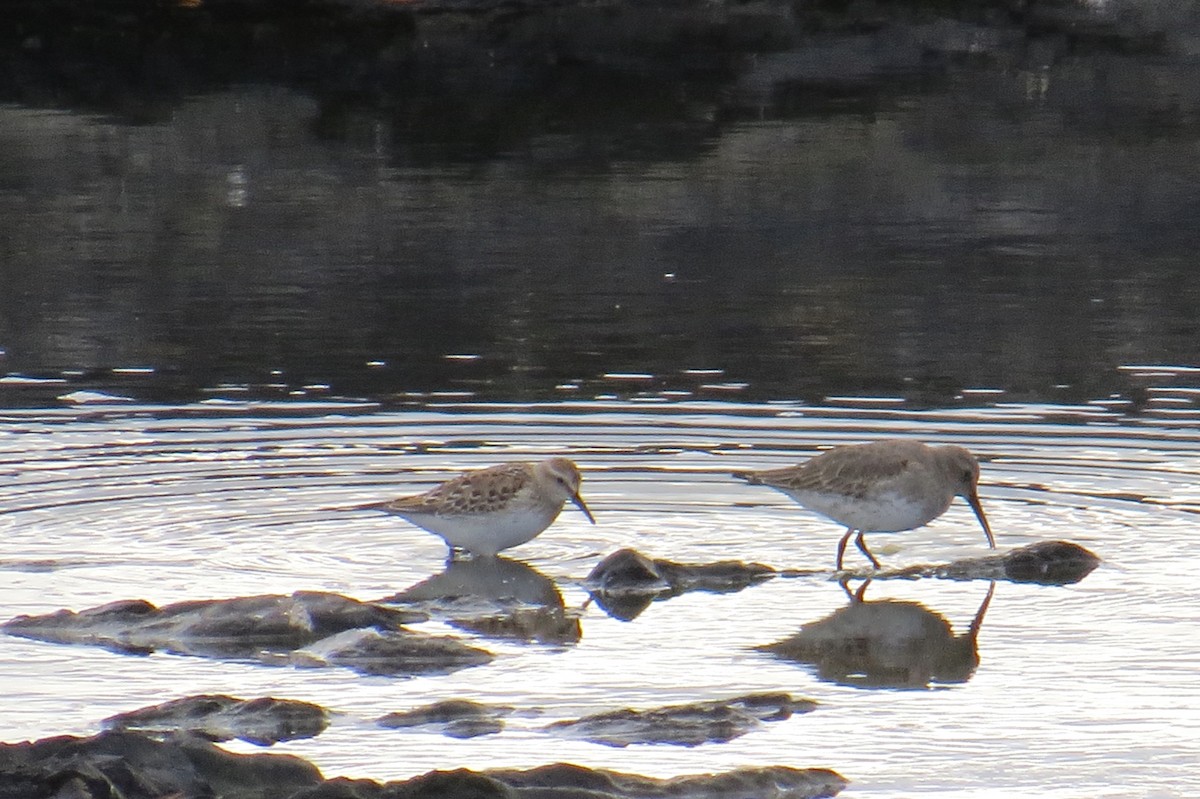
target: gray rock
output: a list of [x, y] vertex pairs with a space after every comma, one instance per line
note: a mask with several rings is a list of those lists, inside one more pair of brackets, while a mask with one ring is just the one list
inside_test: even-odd
[[1098, 556], [1081, 546], [1071, 542], [1054, 540], [1039, 542], [1005, 552], [977, 558], [959, 560], [948, 564], [920, 565], [874, 573], [863, 573], [862, 576], [876, 579], [933, 577], [958, 580], [1004, 580], [1052, 585], [1072, 584], [1081, 581], [1102, 562]]
[[590, 715], [576, 720], [555, 722], [545, 729], [593, 742], [621, 748], [633, 744], [665, 744], [692, 746], [714, 742], [725, 742], [741, 736], [760, 726], [762, 722], [783, 720], [795, 713], [808, 713], [817, 706], [812, 700], [794, 698], [784, 692], [747, 695], [726, 700], [710, 701], [641, 710], [627, 708]]
[[17, 744], [0, 744], [0, 799], [149, 799], [219, 797], [223, 799], [651, 799], [655, 797], [677, 799], [813, 799], [836, 796], [848, 782], [841, 776], [825, 769], [799, 769], [781, 766], [739, 769], [718, 774], [691, 775], [662, 779], [558, 763], [527, 770], [435, 771], [408, 780], [383, 783], [361, 779], [324, 779], [316, 767], [291, 755], [229, 753], [206, 740], [186, 734], [171, 734], [161, 740], [137, 733], [112, 731], [88, 738], [64, 736]]
[[836, 796], [847, 784], [847, 780], [835, 772], [824, 769], [800, 769], [781, 766], [742, 768], [718, 774], [685, 775], [667, 779], [660, 779], [599, 769], [589, 769], [575, 765], [558, 763], [523, 771], [507, 770], [488, 770], [484, 774], [516, 790], [517, 796], [540, 799], [653, 799], [657, 797], [676, 799], [813, 799]]
[[214, 741], [237, 739], [260, 745], [268, 745], [282, 741], [314, 737], [324, 731], [329, 722], [329, 712], [319, 705], [293, 700], [266, 698], [248, 700], [225, 695], [196, 695], [108, 717], [102, 723], [108, 729], [159, 734], [182, 731], [192, 732]]
[[390, 713], [378, 719], [376, 723], [385, 728], [404, 728], [421, 727], [434, 728], [449, 737], [463, 739], [498, 733], [504, 728], [503, 716], [513, 709], [508, 707], [490, 706], [467, 700], [455, 700], [442, 701], [407, 711]]
[[281, 799], [322, 781], [318, 768], [294, 756], [267, 754], [232, 754], [201, 738], [184, 734], [160, 740], [138, 733], [111, 731], [88, 738], [62, 736], [21, 744], [0, 744], [0, 799], [33, 799], [40, 797], [92, 799], [162, 799], [166, 797], [225, 797], [229, 799]]
[[776, 570], [763, 564], [726, 561], [704, 564], [690, 564], [651, 558], [635, 550], [626, 548], [617, 551], [604, 558], [589, 574], [584, 582], [594, 600], [607, 613], [615, 618], [626, 621], [636, 618], [653, 601], [672, 597], [695, 590], [717, 593], [732, 593], [776, 576]]
[[437, 636], [402, 630], [378, 630], [366, 628], [348, 630], [321, 640], [310, 646], [292, 653], [288, 662], [304, 667], [341, 666], [366, 675], [403, 676], [408, 675], [444, 673], [467, 667], [487, 664], [494, 656], [485, 650], [470, 646], [450, 636]]
[[403, 629], [404, 624], [429, 618], [425, 613], [367, 603], [334, 594], [300, 591], [291, 596], [271, 595], [182, 602], [160, 608], [141, 600], [117, 602], [79, 612], [64, 610], [40, 616], [20, 616], [0, 626], [0, 630], [18, 636], [52, 642], [97, 645], [119, 652], [144, 654], [157, 651], [224, 659], [250, 660], [270, 665], [341, 666], [366, 674], [398, 675], [442, 672], [489, 662], [491, 654], [445, 636], [432, 636]]

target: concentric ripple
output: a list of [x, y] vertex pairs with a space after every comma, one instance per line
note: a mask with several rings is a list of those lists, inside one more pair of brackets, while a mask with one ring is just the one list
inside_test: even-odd
[[[339, 591], [365, 600], [392, 594], [443, 570], [442, 542], [396, 519], [344, 507], [421, 490], [459, 471], [504, 460], [566, 455], [580, 462], [595, 528], [569, 506], [546, 534], [508, 553], [554, 581], [583, 628], [578, 644], [521, 645], [428, 623], [501, 655], [490, 666], [406, 681], [159, 655], [143, 658], [0, 637], [0, 666], [8, 699], [0, 714], [6, 740], [95, 731], [105, 716], [195, 692], [271, 695], [318, 702], [346, 714], [324, 735], [275, 747], [314, 759], [326, 773], [391, 778], [456, 766], [537, 765], [551, 758], [664, 776], [768, 763], [831, 767], [851, 778], [853, 796], [1187, 795], [1200, 754], [1200, 684], [1195, 680], [1200, 624], [1187, 553], [1200, 515], [1200, 429], [1188, 420], [1122, 419], [1095, 407], [1008, 406], [978, 411], [918, 412], [872, 403], [816, 408], [796, 405], [646, 404], [613, 402], [547, 406], [483, 406], [404, 413], [364, 412], [333, 406], [290, 416], [279, 408], [115, 407], [64, 412], [12, 411], [0, 416], [0, 586], [6, 617], [141, 598], [156, 602], [302, 590]], [[1002, 550], [1053, 538], [1076, 541], [1104, 557], [1103, 567], [1074, 587], [999, 584], [981, 627], [978, 668], [966, 682], [908, 690], [863, 689], [821, 680], [815, 671], [755, 651], [846, 605], [846, 594], [828, 578], [840, 529], [777, 494], [733, 480], [730, 471], [793, 464], [828, 446], [892, 436], [967, 446], [983, 460], [981, 496]], [[819, 700], [819, 709], [725, 744], [692, 749], [649, 745], [621, 750], [546, 737], [548, 722], [608, 709], [733, 696], [752, 690], [786, 690]], [[733, 594], [689, 594], [653, 604], [632, 622], [617, 621], [592, 604], [578, 583], [601, 557], [623, 546], [677, 561], [751, 560], [816, 576], [772, 580]], [[437, 735], [376, 729], [367, 720], [438, 699], [458, 697], [520, 708], [502, 734], [452, 743]], [[890, 566], [984, 555], [986, 545], [965, 502], [923, 530], [874, 538], [872, 549]], [[920, 603], [962, 632], [975, 616], [988, 585], [927, 581], [873, 581], [864, 595]]]

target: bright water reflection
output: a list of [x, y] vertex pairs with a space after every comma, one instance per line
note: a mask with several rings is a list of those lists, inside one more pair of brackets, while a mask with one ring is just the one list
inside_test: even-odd
[[[588, 408], [478, 408], [470, 412], [280, 415], [134, 407], [106, 413], [20, 411], [5, 414], [0, 429], [0, 530], [4, 538], [2, 599], [6, 617], [140, 597], [156, 602], [320, 588], [368, 600], [404, 591], [435, 598], [468, 586], [487, 596], [488, 583], [445, 567], [442, 541], [394, 519], [326, 510], [421, 489], [457, 470], [514, 458], [567, 454], [585, 469], [584, 493], [600, 524], [566, 512], [546, 534], [511, 552], [508, 577], [567, 631], [538, 636], [431, 621], [420, 628], [461, 636], [499, 656], [490, 665], [407, 680], [358, 676], [348, 670], [275, 668], [158, 654], [141, 658], [7, 637], [0, 640], [6, 702], [0, 712], [6, 740], [95, 731], [105, 716], [192, 693], [270, 695], [318, 702], [344, 713], [318, 738], [276, 746], [312, 759], [328, 774], [399, 777], [441, 767], [531, 766], [558, 759], [661, 776], [771, 763], [835, 768], [853, 781], [845, 796], [1186, 796], [1200, 790], [1200, 691], [1194, 675], [1200, 626], [1185, 549], [1199, 512], [1200, 436], [1195, 428], [1146, 423], [1055, 423], [1065, 409], [1016, 408], [968, 413], [862, 412], [782, 406], [678, 406], [651, 408], [615, 403]], [[601, 557], [623, 546], [688, 563], [735, 559], [809, 571], [830, 566], [839, 529], [776, 495], [732, 481], [729, 471], [791, 463], [823, 446], [895, 434], [968, 446], [984, 460], [981, 497], [1002, 549], [1062, 537], [1097, 551], [1107, 562], [1083, 581], [1066, 588], [999, 582], [983, 617], [981, 605], [990, 592], [985, 582], [875, 580], [863, 600], [880, 606], [920, 608], [968, 646], [958, 671], [907, 690], [871, 689], [756, 650], [847, 608], [847, 594], [824, 573], [775, 579], [729, 594], [689, 593], [650, 605], [631, 622], [612, 619], [588, 600], [580, 581]], [[548, 736], [545, 724], [601, 710], [720, 698], [759, 690], [785, 690], [820, 701], [818, 709], [718, 746], [612, 748]], [[430, 733], [377, 729], [369, 720], [447, 697], [518, 707], [501, 734], [456, 742]], [[969, 508], [959, 503], [925, 530], [880, 538], [877, 550], [891, 564], [945, 561], [986, 552]]]

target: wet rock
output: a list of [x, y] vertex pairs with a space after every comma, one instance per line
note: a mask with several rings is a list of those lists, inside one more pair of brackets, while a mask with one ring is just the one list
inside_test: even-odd
[[108, 717], [103, 723], [107, 729], [161, 734], [183, 731], [193, 732], [215, 742], [237, 739], [264, 746], [283, 741], [314, 737], [324, 731], [329, 722], [329, 713], [321, 706], [302, 701], [268, 698], [247, 700], [225, 695], [196, 695]]
[[427, 614], [362, 602], [339, 595], [315, 592], [299, 592], [290, 596], [273, 595], [181, 602], [160, 608], [141, 600], [117, 602], [79, 612], [64, 610], [40, 616], [21, 616], [3, 624], [0, 629], [12, 635], [52, 642], [95, 645], [125, 653], [165, 652], [225, 659], [251, 660], [269, 665], [342, 666], [367, 674], [390, 675], [447, 671], [489, 661], [490, 654], [447, 637], [431, 636], [403, 629], [403, 624], [427, 619]]
[[484, 774], [516, 790], [518, 796], [564, 799], [631, 799], [647, 797], [670, 797], [674, 799], [741, 799], [748, 796], [757, 799], [813, 799], [836, 796], [847, 784], [847, 780], [835, 772], [824, 769], [800, 769], [778, 766], [739, 769], [719, 774], [688, 775], [661, 779], [559, 763], [523, 771], [507, 770], [488, 770]]
[[[434, 771], [403, 782], [391, 782], [384, 784], [362, 780], [332, 780], [294, 795], [288, 799], [518, 799], [522, 794], [508, 785], [485, 774], [464, 769], [448, 771]], [[554, 792], [548, 795], [567, 799], [567, 795]], [[601, 795], [590, 799], [605, 799]]]
[[851, 596], [850, 604], [819, 620], [806, 624], [793, 636], [757, 648], [783, 659], [812, 666], [820, 679], [838, 684], [862, 687], [927, 688], [933, 683], [960, 683], [969, 680], [979, 663], [977, 636], [994, 591], [992, 583], [966, 633], [957, 636], [945, 617], [916, 602], [893, 600], [868, 601], [863, 598], [867, 583]]
[[784, 720], [793, 714], [810, 712], [817, 706], [814, 701], [795, 698], [785, 693], [750, 694], [731, 699], [661, 707], [647, 710], [623, 709], [595, 714], [574, 720], [556, 722], [548, 726], [547, 730], [564, 732], [572, 737], [616, 747], [623, 747], [633, 744], [666, 744], [693, 746], [713, 742], [725, 742], [741, 736], [760, 726], [762, 722]]
[[0, 799], [187, 799], [205, 797], [228, 799], [534, 799], [642, 799], [653, 796], [677, 799], [812, 799], [835, 796], [847, 782], [833, 771], [778, 766], [660, 779], [559, 763], [526, 770], [434, 771], [409, 780], [383, 783], [362, 779], [324, 779], [316, 767], [292, 755], [228, 753], [207, 740], [187, 734], [170, 734], [161, 740], [135, 732], [110, 731], [88, 738], [64, 736], [23, 743], [0, 744]]
[[88, 738], [61, 736], [28, 743], [0, 744], [0, 797], [6, 799], [47, 797], [89, 799], [162, 799], [166, 797], [213, 797], [269, 799], [286, 797], [322, 781], [318, 768], [296, 757], [270, 754], [232, 754], [199, 737], [183, 734], [160, 740], [138, 733], [111, 731]]
[[549, 577], [521, 562], [502, 557], [455, 560], [445, 570], [401, 592], [377, 601], [388, 604], [401, 604], [428, 614], [461, 629], [491, 637], [540, 643], [571, 644], [580, 641], [581, 629], [578, 616], [566, 609], [559, 588]]
[[45, 641], [102, 646], [120, 652], [148, 653], [158, 651], [226, 658], [258, 658], [261, 652], [288, 652], [344, 630], [362, 628], [398, 629], [404, 624], [425, 619], [422, 615], [361, 602], [340, 595], [315, 592], [300, 592], [290, 595], [270, 595], [180, 602], [159, 608], [143, 600], [120, 601], [78, 612], [62, 610], [42, 616], [20, 616], [0, 626], [6, 633]]
[[436, 636], [400, 630], [379, 631], [371, 628], [350, 630], [328, 637], [292, 654], [288, 661], [295, 665], [307, 667], [341, 666], [365, 675], [396, 676], [445, 673], [467, 667], [486, 664], [493, 659], [493, 655], [485, 650], [470, 646], [450, 636]]
[[609, 555], [596, 565], [586, 578], [586, 584], [598, 592], [615, 593], [653, 594], [669, 591], [671, 587], [659, 570], [653, 559], [633, 549], [623, 548]]
[[383, 727], [394, 728], [426, 727], [436, 729], [448, 737], [464, 739], [501, 732], [504, 725], [502, 717], [513, 708], [485, 705], [467, 700], [446, 700], [406, 711], [390, 713], [378, 719], [376, 723]]
[[863, 577], [886, 578], [908, 578], [931, 577], [959, 580], [1005, 580], [1053, 585], [1071, 584], [1081, 581], [1102, 562], [1099, 557], [1082, 546], [1066, 541], [1039, 542], [1003, 553], [956, 561], [948, 564], [914, 566], [871, 574], [863, 573]]
[[633, 620], [655, 599], [664, 599], [695, 590], [717, 593], [732, 593], [776, 576], [776, 570], [762, 564], [736, 561], [723, 561], [707, 564], [687, 564], [661, 559], [653, 559], [635, 550], [626, 548], [616, 551], [605, 558], [589, 573], [584, 583], [596, 603], [610, 615], [621, 620]]
[[1040, 542], [1009, 552], [1004, 559], [1005, 575], [1012, 581], [1060, 585], [1077, 583], [1092, 572], [1102, 561], [1097, 555], [1074, 543], [1063, 541]]

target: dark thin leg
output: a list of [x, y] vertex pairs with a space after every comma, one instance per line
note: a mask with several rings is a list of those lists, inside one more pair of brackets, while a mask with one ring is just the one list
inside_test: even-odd
[[862, 603], [864, 599], [865, 591], [871, 582], [871, 578], [866, 578], [860, 587], [856, 590], [852, 591], [850, 588], [851, 577], [844, 577], [839, 580], [839, 584], [850, 600], [852, 604], [858, 603]]
[[878, 561], [868, 549], [865, 543], [863, 531], [859, 531], [855, 540], [855, 542], [858, 548], [871, 562], [876, 570], [880, 569], [881, 565]]
[[836, 568], [839, 572], [843, 569], [843, 559], [846, 546], [851, 535], [855, 532], [852, 528], [848, 528], [845, 534], [841, 539], [838, 546], [837, 553]]
[[993, 596], [996, 584], [994, 579], [990, 585], [987, 593], [982, 603], [970, 625], [968, 637], [973, 640], [977, 637], [983, 621], [984, 616], [989, 606]]

